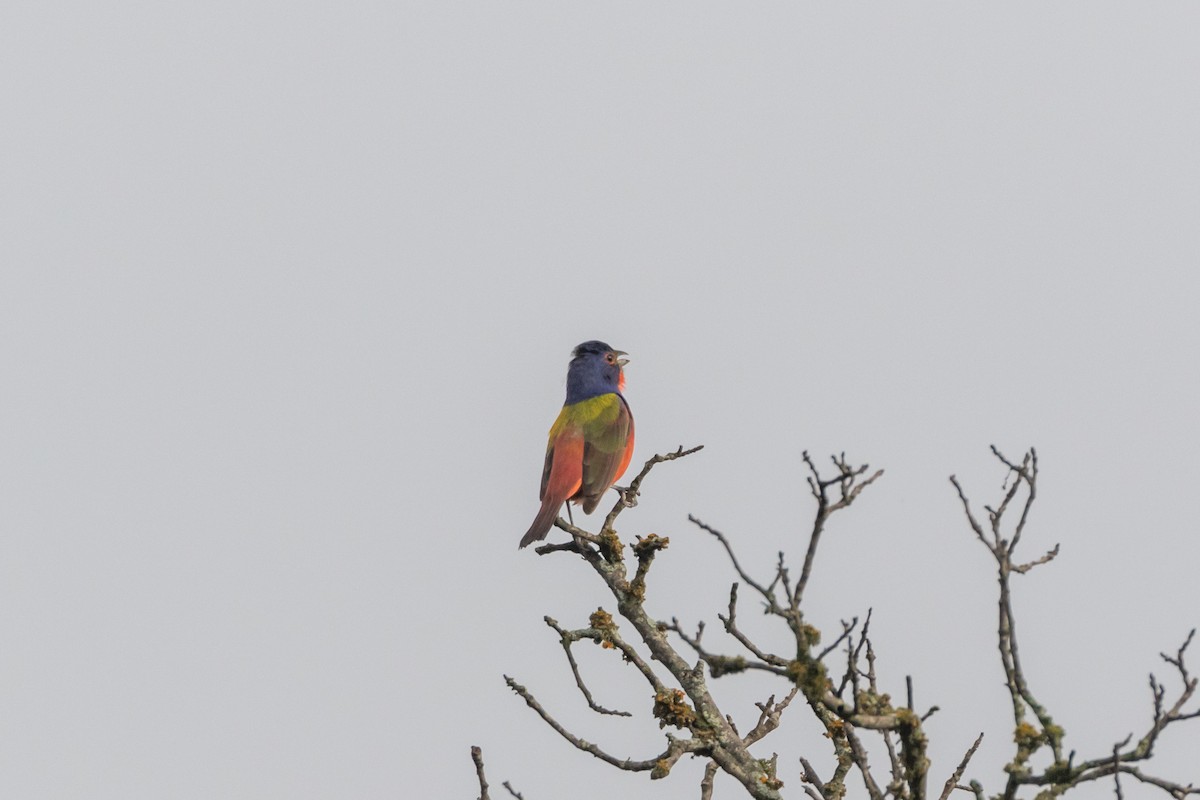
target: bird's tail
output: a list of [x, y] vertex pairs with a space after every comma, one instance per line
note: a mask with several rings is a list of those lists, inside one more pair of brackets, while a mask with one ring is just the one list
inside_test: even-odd
[[547, 494], [543, 501], [538, 513], [527, 532], [520, 541], [519, 548], [523, 548], [532, 543], [544, 539], [552, 528], [556, 518], [561, 501], [551, 497]]

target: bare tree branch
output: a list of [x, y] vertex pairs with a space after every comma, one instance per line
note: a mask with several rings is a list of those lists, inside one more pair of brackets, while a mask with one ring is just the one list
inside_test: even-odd
[[[882, 476], [884, 470], [878, 470], [864, 481], [857, 481], [869, 468], [867, 463], [853, 469], [846, 461], [844, 453], [839, 457], [833, 457], [832, 460], [839, 473], [835, 478], [823, 480], [806, 450], [801, 456], [811, 472], [808, 482], [818, 506], [800, 578], [791, 597], [791, 603], [794, 608], [799, 606], [813, 567], [817, 547], [827, 519], [832, 513], [850, 505], [865, 488]], [[828, 491], [835, 484], [840, 490], [840, 499], [831, 502]]]
[[[950, 479], [957, 491], [972, 528], [991, 552], [998, 565], [1000, 588], [998, 643], [1011, 699], [1018, 747], [1009, 775], [1005, 797], [1011, 800], [1022, 780], [1030, 756], [1043, 744], [1049, 744], [1055, 764], [1064, 764], [1062, 749], [1063, 730], [1055, 724], [1048, 710], [1037, 700], [1029, 687], [1021, 663], [1011, 600], [1010, 577], [1014, 572], [1021, 574], [1040, 563], [1046, 563], [1058, 553], [1058, 545], [1043, 558], [1017, 568], [1012, 562], [1012, 553], [1025, 527], [1036, 493], [1038, 466], [1036, 451], [1031, 448], [1020, 465], [1012, 463], [993, 445], [992, 450], [998, 460], [1008, 467], [1013, 480], [997, 510], [987, 507], [992, 535], [990, 543], [982, 534], [981, 527], [971, 512], [965, 494], [954, 475]], [[1020, 516], [1010, 541], [1002, 533], [1003, 516], [1023, 484], [1027, 490]], [[1024, 721], [1026, 706], [1033, 712], [1040, 725], [1040, 731]]]
[[[1024, 532], [1037, 491], [1038, 459], [1032, 447], [1019, 464], [1010, 460], [993, 445], [992, 453], [1008, 469], [1002, 501], [995, 509], [987, 506], [990, 537], [972, 512], [966, 493], [953, 475], [950, 479], [956, 490], [969, 523], [977, 538], [988, 548], [997, 564], [1000, 590], [998, 644], [1013, 709], [1015, 754], [1008, 766], [1004, 800], [1014, 800], [1020, 786], [1049, 786], [1050, 796], [1056, 796], [1076, 786], [1112, 775], [1116, 794], [1123, 794], [1118, 775], [1128, 774], [1145, 783], [1157, 786], [1177, 798], [1200, 791], [1143, 773], [1131, 763], [1148, 759], [1158, 738], [1168, 725], [1200, 716], [1200, 710], [1185, 711], [1197, 688], [1197, 680], [1191, 677], [1185, 662], [1185, 652], [1192, 639], [1194, 629], [1173, 657], [1162, 653], [1162, 658], [1179, 672], [1182, 684], [1181, 692], [1169, 708], [1165, 702], [1166, 692], [1152, 673], [1150, 680], [1153, 703], [1153, 722], [1148, 732], [1131, 748], [1125, 749], [1132, 737], [1127, 737], [1104, 756], [1076, 763], [1073, 751], [1064, 758], [1064, 729], [1055, 723], [1046, 707], [1037, 700], [1030, 688], [1022, 666], [1012, 603], [1011, 577], [1053, 560], [1060, 552], [1057, 544], [1038, 559], [1025, 563], [1013, 563], [1012, 554]], [[1025, 492], [1019, 517], [1008, 536], [1004, 535], [1004, 515], [1024, 487]], [[1031, 764], [1032, 756], [1048, 745], [1052, 762], [1038, 771]], [[1025, 719], [1026, 708], [1036, 717], [1036, 726]], [[975, 781], [969, 788], [982, 797]], [[951, 780], [957, 783], [960, 774]]]
[[[596, 534], [558, 518], [556, 524], [571, 540], [537, 547], [538, 554], [575, 552], [602, 581], [617, 604], [613, 615], [598, 607], [584, 627], [569, 630], [547, 615], [544, 622], [557, 633], [577, 686], [593, 712], [631, 718], [633, 712], [609, 710], [596, 702], [575, 658], [574, 645], [584, 640], [615, 651], [636, 668], [654, 692], [651, 713], [661, 728], [671, 728], [664, 751], [649, 759], [619, 758], [565, 729], [521, 684], [506, 676], [506, 684], [571, 745], [620, 769], [664, 778], [683, 755], [706, 758], [700, 800], [712, 800], [717, 771], [730, 775], [756, 800], [782, 800], [777, 755], [758, 757], [750, 751], [781, 726], [782, 714], [800, 696], [832, 745], [832, 776], [823, 782], [809, 759], [800, 756], [802, 791], [813, 800], [844, 800], [851, 773], [858, 773], [870, 800], [928, 800], [928, 740], [922, 723], [938, 710], [936, 704], [920, 715], [915, 707], [912, 676], [905, 676], [904, 697], [895, 703], [882, 689], [870, 632], [873, 612], [841, 622], [841, 633], [822, 649], [821, 631], [807, 620], [802, 605], [813, 575], [818, 549], [832, 514], [851, 505], [883, 472], [849, 464], [844, 454], [833, 457], [834, 474], [824, 478], [806, 451], [807, 483], [816, 505], [798, 578], [790, 572], [783, 551], [765, 575], [756, 576], [741, 564], [726, 534], [692, 515], [687, 520], [718, 541], [738, 578], [730, 587], [727, 612], [716, 616], [745, 653], [733, 655], [712, 651], [704, 641], [704, 622], [685, 632], [676, 616], [664, 623], [646, 612], [652, 567], [671, 539], [650, 532], [623, 542], [614, 527], [624, 509], [636, 506], [643, 483], [655, 465], [699, 451], [681, 448], [649, 459], [612, 508]], [[1150, 675], [1153, 720], [1143, 736], [1131, 745], [1132, 734], [1098, 758], [1077, 760], [1064, 746], [1065, 733], [1031, 689], [1023, 667], [1012, 600], [1012, 578], [1057, 558], [1058, 544], [1031, 561], [1015, 561], [1013, 553], [1024, 537], [1037, 491], [1039, 460], [1032, 448], [1016, 463], [992, 446], [992, 454], [1007, 470], [998, 504], [982, 506], [987, 518], [977, 516], [957, 478], [950, 476], [971, 530], [995, 560], [999, 583], [997, 642], [1013, 713], [1015, 754], [1006, 768], [1001, 800], [1015, 800], [1022, 787], [1039, 787], [1038, 800], [1050, 800], [1081, 784], [1112, 776], [1118, 800], [1123, 800], [1122, 775], [1159, 788], [1177, 800], [1200, 794], [1200, 789], [1144, 773], [1142, 767], [1167, 727], [1200, 717], [1200, 709], [1191, 704], [1199, 687], [1185, 660], [1194, 630], [1174, 654], [1160, 654], [1181, 678], [1178, 694]], [[708, 678], [749, 671], [777, 676], [790, 684], [788, 694], [778, 703], [774, 694], [755, 706], [760, 712], [753, 727], [743, 736], [709, 691]], [[762, 612], [785, 623], [793, 641], [779, 654], [756, 643], [738, 624], [739, 586], [751, 586], [763, 602]], [[981, 732], [942, 787], [938, 800], [948, 800], [955, 790], [970, 792], [976, 800], [986, 797], [980, 781], [961, 781], [984, 737]], [[876, 778], [870, 759], [871, 746], [882, 741], [891, 775], [886, 784]], [[845, 672], [831, 682], [826, 658], [836, 651], [845, 654]], [[483, 800], [488, 800], [481, 756], [476, 762]], [[617, 616], [637, 634], [626, 639], [618, 628]]]

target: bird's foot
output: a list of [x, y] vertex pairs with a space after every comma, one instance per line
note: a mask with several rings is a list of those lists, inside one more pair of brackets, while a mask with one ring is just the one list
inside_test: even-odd
[[614, 485], [613, 487], [619, 494], [624, 507], [629, 508], [635, 507], [638, 503], [637, 498], [639, 493], [631, 488]]

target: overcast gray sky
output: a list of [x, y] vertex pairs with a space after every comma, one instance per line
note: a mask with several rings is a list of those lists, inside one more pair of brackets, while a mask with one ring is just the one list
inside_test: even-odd
[[[750, 568], [766, 574], [780, 548], [799, 556], [811, 511], [798, 454], [842, 452], [888, 471], [829, 531], [807, 599], [809, 620], [828, 631], [872, 606], [884, 688], [898, 696], [912, 673], [920, 706], [942, 706], [927, 726], [938, 785], [981, 729], [988, 735], [968, 774], [997, 792], [1013, 729], [994, 643], [996, 587], [989, 555], [969, 534], [947, 477], [956, 472], [977, 504], [995, 499], [1003, 475], [986, 448], [1040, 449], [1043, 491], [1026, 536], [1030, 555], [1061, 541], [1061, 559], [1018, 581], [1017, 610], [1030, 679], [1083, 757], [1149, 725], [1147, 675], [1200, 619], [1196, 520], [1200, 229], [1200, 8], [1188, 3], [829, 4], [293, 3], [98, 4], [13, 3], [0, 14], [0, 371], [0, 796], [18, 798], [475, 798], [468, 746], [482, 744], [494, 785], [507, 778], [529, 799], [695, 797], [702, 764], [684, 761], [666, 783], [616, 772], [563, 742], [502, 685], [513, 674], [579, 734], [622, 756], [649, 757], [662, 745], [643, 687], [606, 652], [581, 654], [600, 703], [639, 711], [634, 720], [599, 719], [584, 708], [544, 614], [576, 627], [607, 597], [580, 561], [515, 549], [535, 510], [546, 431], [561, 404], [569, 349], [594, 337], [630, 352], [627, 395], [638, 423], [637, 465], [658, 450], [703, 443], [703, 454], [658, 468], [620, 529], [672, 537], [651, 578], [650, 612], [715, 623], [733, 577], [714, 544], [685, 523], [689, 511], [728, 532]], [[798, 756], [829, 769], [829, 747], [799, 707], [760, 752], [778, 751], [788, 796], [799, 797]], [[1164, 738], [1156, 771], [1173, 780], [1199, 780], [1200, 723]], [[733, 676], [714, 685], [738, 720], [779, 685]], [[1079, 796], [1111, 797], [1107, 783]]]

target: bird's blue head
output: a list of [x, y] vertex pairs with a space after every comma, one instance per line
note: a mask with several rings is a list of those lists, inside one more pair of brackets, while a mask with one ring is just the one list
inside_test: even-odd
[[628, 355], [622, 351], [615, 350], [604, 342], [593, 340], [578, 345], [573, 352], [573, 357], [568, 370], [566, 404], [570, 405], [600, 395], [610, 393], [619, 393], [624, 387], [624, 378], [622, 369], [628, 360], [620, 356]]

